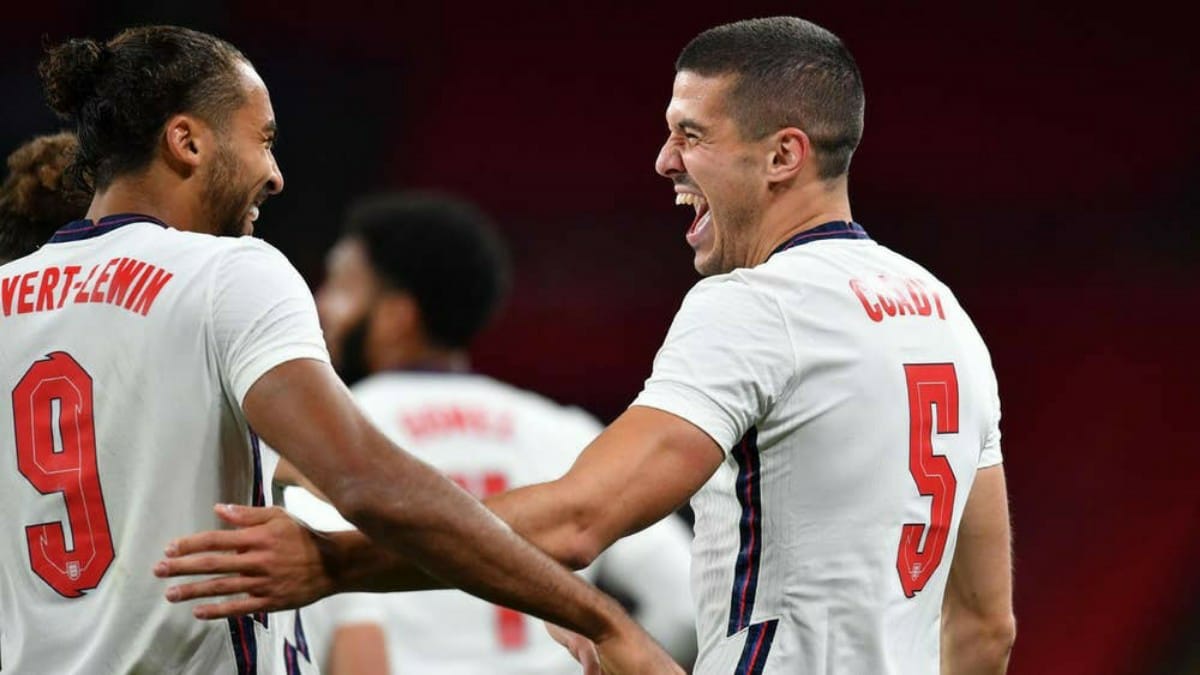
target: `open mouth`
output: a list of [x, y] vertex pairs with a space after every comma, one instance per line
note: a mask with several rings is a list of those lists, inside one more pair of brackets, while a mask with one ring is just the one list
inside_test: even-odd
[[708, 227], [713, 221], [713, 214], [708, 208], [708, 200], [694, 192], [676, 192], [676, 204], [683, 205], [688, 205], [696, 210], [696, 217], [691, 222], [686, 238], [692, 247], [703, 246], [708, 237]]
[[687, 232], [689, 236], [693, 235], [704, 228], [710, 222], [709, 213], [709, 206], [707, 201], [703, 196], [693, 193], [681, 192], [676, 194], [676, 205], [688, 205], [693, 207], [695, 212], [695, 216], [693, 221]]

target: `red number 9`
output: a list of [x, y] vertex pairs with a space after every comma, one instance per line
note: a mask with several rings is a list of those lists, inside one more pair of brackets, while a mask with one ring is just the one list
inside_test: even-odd
[[[98, 474], [93, 409], [93, 380], [69, 354], [55, 351], [31, 366], [13, 391], [18, 467], [21, 474], [43, 495], [61, 493], [65, 502], [72, 542], [68, 549], [63, 523], [56, 521], [26, 526], [26, 532], [32, 570], [58, 593], [69, 598], [81, 597], [84, 591], [96, 588], [114, 559], [114, 550]], [[55, 448], [55, 426], [61, 440], [61, 451]], [[55, 401], [59, 417], [55, 425]]]

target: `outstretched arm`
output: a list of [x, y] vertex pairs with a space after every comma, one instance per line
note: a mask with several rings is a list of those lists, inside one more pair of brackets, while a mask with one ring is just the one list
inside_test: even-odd
[[959, 532], [958, 542], [943, 601], [941, 653], [942, 673], [949, 675], [989, 675], [1005, 673], [1016, 631], [1012, 602], [1012, 580], [1009, 515], [1003, 466], [997, 465], [979, 470], [967, 502]]
[[[474, 499], [430, 467], [393, 445], [362, 416], [349, 394], [326, 362], [299, 358], [277, 366], [258, 379], [245, 396], [242, 407], [251, 426], [321, 490], [344, 515], [381, 547], [402, 552], [427, 575], [493, 602], [534, 614], [578, 631], [600, 642], [612, 639], [626, 668], [633, 662], [656, 671], [664, 657], [621, 610], [617, 604], [557, 564], [521, 538]], [[253, 593], [256, 580], [250, 577], [224, 578], [222, 593]], [[261, 552], [252, 552], [233, 572], [262, 568]], [[226, 607], [239, 613], [251, 611], [248, 597]], [[198, 616], [211, 617], [204, 608], [196, 608]], [[168, 596], [180, 600], [178, 592]]]
[[650, 407], [632, 406], [586, 448], [566, 475], [558, 480], [514, 490], [487, 500], [486, 504], [532, 542], [558, 560], [576, 568], [585, 567], [618, 538], [640, 530], [676, 511], [711, 477], [723, 459], [723, 452], [711, 437], [691, 423], [675, 415]]
[[[633, 406], [586, 448], [568, 474], [558, 480], [516, 490], [491, 498], [485, 503], [518, 532], [552, 556], [575, 567], [583, 567], [616, 538], [638, 530], [674, 511], [705, 483], [722, 461], [722, 451], [707, 434], [683, 419], [656, 409]], [[171, 556], [156, 569], [161, 576], [196, 574], [239, 574], [243, 576], [189, 583], [171, 589], [179, 600], [244, 592], [251, 597], [198, 607], [211, 616], [294, 607], [335, 592], [417, 590], [445, 585], [413, 559], [397, 555], [368, 532], [341, 532], [324, 535], [308, 531], [280, 510], [256, 510], [243, 507], [219, 511], [223, 519], [243, 529], [202, 533], [173, 542]], [[231, 591], [227, 583], [240, 584]]]

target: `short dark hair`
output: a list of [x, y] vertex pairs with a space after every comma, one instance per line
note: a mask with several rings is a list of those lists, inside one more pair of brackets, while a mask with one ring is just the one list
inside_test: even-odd
[[360, 199], [351, 206], [344, 221], [343, 236], [358, 238], [363, 244], [374, 272], [386, 285], [412, 293], [421, 312], [424, 327], [431, 342], [446, 348], [464, 348], [488, 322], [506, 296], [510, 283], [510, 263], [507, 251], [489, 218], [474, 205], [452, 196], [430, 192], [396, 192], [375, 195]]
[[865, 99], [860, 72], [851, 54], [837, 36], [816, 24], [794, 17], [772, 17], [740, 21], [711, 28], [695, 37], [682, 51], [676, 62], [676, 71], [690, 71], [706, 77], [734, 75], [736, 79], [729, 98], [731, 112], [743, 138], [758, 139], [788, 126], [800, 128], [808, 135], [815, 149], [820, 178], [827, 179], [847, 173], [852, 155], [862, 136]]
[[18, 148], [7, 159], [8, 174], [0, 188], [0, 264], [32, 253], [49, 239], [55, 231], [70, 221], [82, 218], [86, 214], [91, 195], [85, 191], [77, 190], [64, 184], [63, 173], [71, 161], [76, 148], [76, 138], [74, 134], [64, 132], [56, 134], [36, 137]]
[[141, 170], [149, 164], [165, 123], [173, 114], [194, 113], [220, 128], [245, 97], [237, 76], [237, 62], [248, 62], [236, 48], [221, 39], [200, 32], [173, 26], [147, 26], [125, 29], [104, 44], [91, 39], [73, 39], [49, 49], [38, 67], [49, 106], [62, 118], [74, 124], [80, 146], [67, 177], [78, 185], [100, 190], [106, 188], [116, 177]]

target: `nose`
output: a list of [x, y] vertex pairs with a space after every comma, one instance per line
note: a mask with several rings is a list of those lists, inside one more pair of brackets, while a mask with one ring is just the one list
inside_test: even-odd
[[655, 162], [655, 168], [657, 173], [662, 176], [669, 178], [676, 174], [684, 172], [684, 169], [677, 143], [673, 142], [673, 138], [668, 138], [661, 147]]
[[284, 178], [276, 160], [272, 159], [272, 169], [271, 174], [265, 186], [265, 190], [268, 194], [273, 195], [279, 194], [284, 189]]

